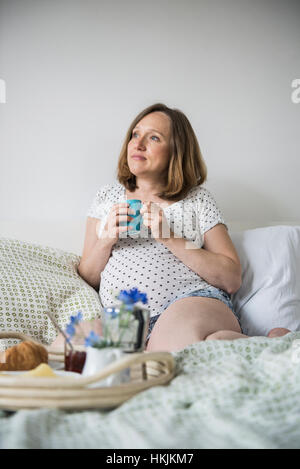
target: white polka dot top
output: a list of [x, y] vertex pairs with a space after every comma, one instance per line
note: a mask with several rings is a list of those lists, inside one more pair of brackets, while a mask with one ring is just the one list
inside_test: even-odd
[[[100, 286], [99, 293], [102, 306], [107, 307], [116, 303], [116, 295], [123, 289], [137, 288], [142, 292], [147, 294], [150, 313], [151, 318], [165, 310], [172, 301], [187, 293], [207, 287], [209, 284], [177, 258], [169, 249], [152, 237], [151, 230], [141, 223], [141, 229], [139, 234], [121, 233], [118, 241], [114, 246], [110, 257], [100, 277]], [[164, 214], [175, 237], [180, 237], [186, 239], [188, 248], [202, 248], [204, 240], [204, 233], [219, 223], [225, 224], [223, 216], [210, 192], [202, 186], [196, 186], [190, 190], [185, 198], [168, 206], [163, 208]], [[99, 234], [103, 230], [109, 213], [114, 204], [126, 201], [126, 190], [120, 183], [116, 182], [102, 187], [97, 193], [87, 214], [90, 217], [101, 219]]]

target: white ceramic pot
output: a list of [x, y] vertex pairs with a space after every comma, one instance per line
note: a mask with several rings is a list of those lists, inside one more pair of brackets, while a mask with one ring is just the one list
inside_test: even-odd
[[[86, 377], [91, 376], [99, 372], [104, 368], [114, 362], [118, 360], [126, 355], [122, 349], [110, 347], [99, 349], [92, 347], [88, 347], [87, 350], [86, 359], [84, 367], [82, 371], [82, 376]], [[130, 372], [129, 368], [113, 374], [97, 382], [90, 384], [89, 387], [98, 387], [115, 386], [130, 380]]]

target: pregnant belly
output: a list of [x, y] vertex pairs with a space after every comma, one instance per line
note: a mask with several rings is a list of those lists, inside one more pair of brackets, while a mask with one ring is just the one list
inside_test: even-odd
[[146, 263], [135, 257], [135, 261], [130, 264], [129, 259], [119, 259], [111, 257], [101, 275], [100, 288], [99, 292], [101, 301], [104, 307], [110, 306], [116, 303], [116, 298], [120, 290], [126, 289], [137, 288], [142, 292], [147, 294], [148, 302], [147, 306], [150, 310], [151, 316], [161, 313], [165, 305], [179, 295], [200, 288], [203, 282], [199, 276], [188, 268], [178, 260], [170, 259], [158, 262], [154, 259]]

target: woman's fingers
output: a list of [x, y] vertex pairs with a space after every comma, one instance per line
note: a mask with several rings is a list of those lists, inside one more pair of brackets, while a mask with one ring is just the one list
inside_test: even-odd
[[111, 226], [113, 226], [117, 227], [121, 221], [124, 222], [130, 221], [133, 218], [130, 213], [134, 212], [129, 208], [129, 204], [126, 204], [122, 203], [120, 204], [116, 204], [112, 209], [109, 215], [108, 219], [110, 223]]
[[161, 213], [160, 215], [161, 210], [159, 206], [156, 204], [151, 202], [147, 202], [143, 204], [143, 205], [140, 212], [142, 216], [143, 223], [146, 227], [150, 228], [153, 235], [155, 239], [159, 238], [160, 227], [161, 221]]
[[142, 206], [140, 212], [140, 214], [143, 214], [148, 212], [152, 210], [153, 206], [154, 208], [156, 204], [149, 202], [142, 202]]
[[134, 214], [135, 213], [134, 210], [131, 209], [129, 204], [127, 203], [119, 203], [121, 204], [117, 204], [113, 205], [112, 210], [113, 211], [117, 213], [130, 213], [130, 212]]
[[130, 208], [129, 204], [126, 204], [122, 203], [120, 204], [116, 204], [113, 208], [113, 212], [115, 217], [116, 223], [117, 226], [118, 222], [122, 221], [126, 222], [131, 220], [135, 217], [131, 216], [134, 215], [135, 211], [131, 209]]
[[128, 223], [134, 219], [135, 211], [130, 207], [129, 203], [121, 202], [113, 205], [108, 215], [106, 223], [101, 235], [101, 238], [108, 238], [112, 240], [112, 246], [118, 241], [120, 233], [128, 232], [134, 228]]
[[132, 216], [135, 212], [131, 209], [128, 203], [122, 202], [124, 203], [114, 204], [112, 207], [108, 215], [106, 223], [103, 230], [101, 234], [101, 238], [105, 239], [109, 239], [113, 246], [118, 240], [120, 234], [131, 230], [133, 228], [127, 225], [133, 218]]
[[160, 240], [164, 238], [169, 238], [171, 233], [169, 224], [164, 214], [163, 209], [160, 205], [152, 202], [148, 202], [143, 204], [140, 212], [142, 215], [143, 223], [146, 227], [150, 228], [153, 236], [156, 240]]
[[128, 215], [118, 215], [116, 216], [116, 220], [118, 223], [122, 222], [126, 222], [131, 220], [135, 217]]

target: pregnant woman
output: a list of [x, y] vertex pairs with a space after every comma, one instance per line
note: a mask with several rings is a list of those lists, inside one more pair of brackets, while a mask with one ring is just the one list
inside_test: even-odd
[[[155, 104], [142, 111], [130, 125], [119, 157], [117, 182], [103, 186], [98, 192], [88, 212], [84, 248], [78, 272], [85, 281], [98, 290], [103, 307], [115, 304], [115, 295], [122, 289], [136, 288], [147, 294], [150, 313], [150, 323], [147, 344], [147, 351], [176, 351], [190, 344], [203, 340], [244, 338], [231, 301], [231, 295], [237, 291], [241, 284], [241, 267], [239, 259], [226, 227], [224, 219], [212, 195], [203, 185], [207, 173], [196, 136], [188, 119], [181, 111], [159, 104]], [[140, 199], [143, 203], [141, 211], [142, 221], [140, 232], [131, 235], [129, 227], [123, 226], [133, 218], [127, 199]], [[282, 335], [287, 332], [273, 331], [273, 336]], [[100, 327], [100, 319], [93, 324]]]
[[[206, 169], [195, 134], [188, 119], [181, 111], [169, 108], [161, 103], [147, 108], [138, 115], [129, 127], [118, 162], [118, 182], [103, 186], [98, 192], [88, 213], [84, 248], [78, 271], [82, 278], [99, 291], [102, 306], [109, 306], [115, 302], [115, 295], [119, 290], [136, 287], [147, 294], [151, 318], [147, 346], [148, 351], [160, 350], [175, 351], [197, 341], [222, 337], [230, 339], [243, 337], [230, 297], [241, 286], [241, 268], [237, 253], [230, 238], [222, 215], [212, 195], [202, 185], [206, 178]], [[130, 236], [130, 230], [123, 223], [131, 220], [127, 199], [139, 199], [143, 202], [141, 231], [138, 236]]]

